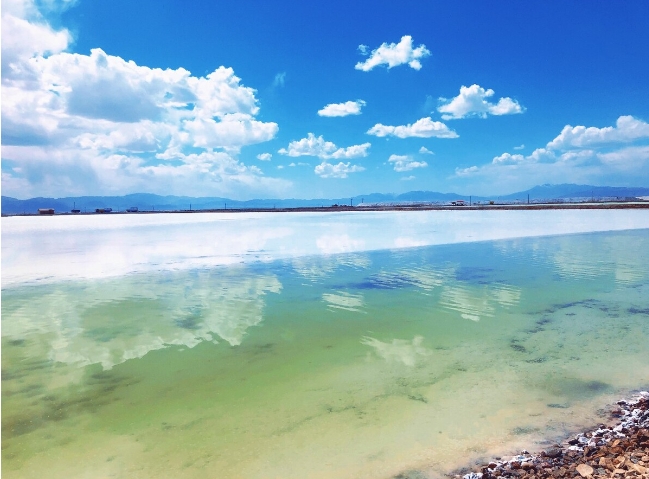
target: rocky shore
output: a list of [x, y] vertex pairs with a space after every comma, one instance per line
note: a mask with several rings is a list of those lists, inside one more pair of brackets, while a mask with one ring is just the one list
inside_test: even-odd
[[579, 434], [536, 454], [530, 454], [525, 450], [518, 455], [493, 461], [474, 468], [474, 472], [466, 474], [453, 474], [454, 479], [538, 479], [581, 478], [591, 479], [602, 478], [612, 479], [633, 478], [649, 479], [649, 392], [642, 392], [632, 399], [619, 401], [611, 410], [612, 425], [600, 424], [598, 428], [591, 431]]

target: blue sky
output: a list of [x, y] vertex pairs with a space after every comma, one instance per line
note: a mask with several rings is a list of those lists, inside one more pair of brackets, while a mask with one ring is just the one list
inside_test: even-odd
[[239, 199], [341, 197], [374, 192], [393, 193], [424, 190], [480, 195], [512, 193], [543, 183], [581, 183], [622, 186], [649, 186], [649, 2], [366, 2], [210, 1], [2, 0], [2, 194], [22, 198], [40, 196], [110, 195], [143, 192], [200, 196], [224, 196]]

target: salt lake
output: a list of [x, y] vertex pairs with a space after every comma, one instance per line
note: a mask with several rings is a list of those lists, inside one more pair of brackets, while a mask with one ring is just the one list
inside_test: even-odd
[[537, 448], [582, 427], [602, 421], [600, 408], [633, 390], [649, 387], [649, 213], [645, 210], [549, 210], [543, 211], [431, 211], [405, 212], [176, 214], [22, 217], [2, 218], [2, 472], [5, 477], [359, 478], [434, 477], [483, 457]]

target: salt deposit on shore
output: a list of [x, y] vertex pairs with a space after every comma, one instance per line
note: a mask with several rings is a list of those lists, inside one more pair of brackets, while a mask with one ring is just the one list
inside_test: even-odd
[[622, 400], [610, 409], [612, 424], [600, 424], [597, 429], [581, 433], [537, 454], [529, 454], [526, 450], [510, 458], [503, 458], [475, 467], [473, 472], [455, 474], [454, 478], [473, 479], [514, 478], [537, 479], [564, 478], [631, 478], [649, 478], [649, 392], [643, 391], [631, 400]]

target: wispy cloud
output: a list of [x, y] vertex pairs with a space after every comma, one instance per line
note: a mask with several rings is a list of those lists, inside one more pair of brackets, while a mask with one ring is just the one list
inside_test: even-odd
[[257, 159], [261, 161], [270, 161], [272, 157], [272, 154], [270, 153], [262, 153], [257, 155]]
[[410, 171], [417, 168], [424, 168], [429, 165], [424, 161], [415, 161], [412, 157], [405, 155], [396, 155], [394, 154], [389, 157], [388, 161], [394, 165], [394, 171], [403, 172]]
[[422, 154], [434, 155], [434, 152], [423, 146], [419, 149], [419, 153]]
[[273, 85], [275, 87], [284, 87], [286, 79], [286, 72], [281, 72], [276, 74], [274, 78]]

